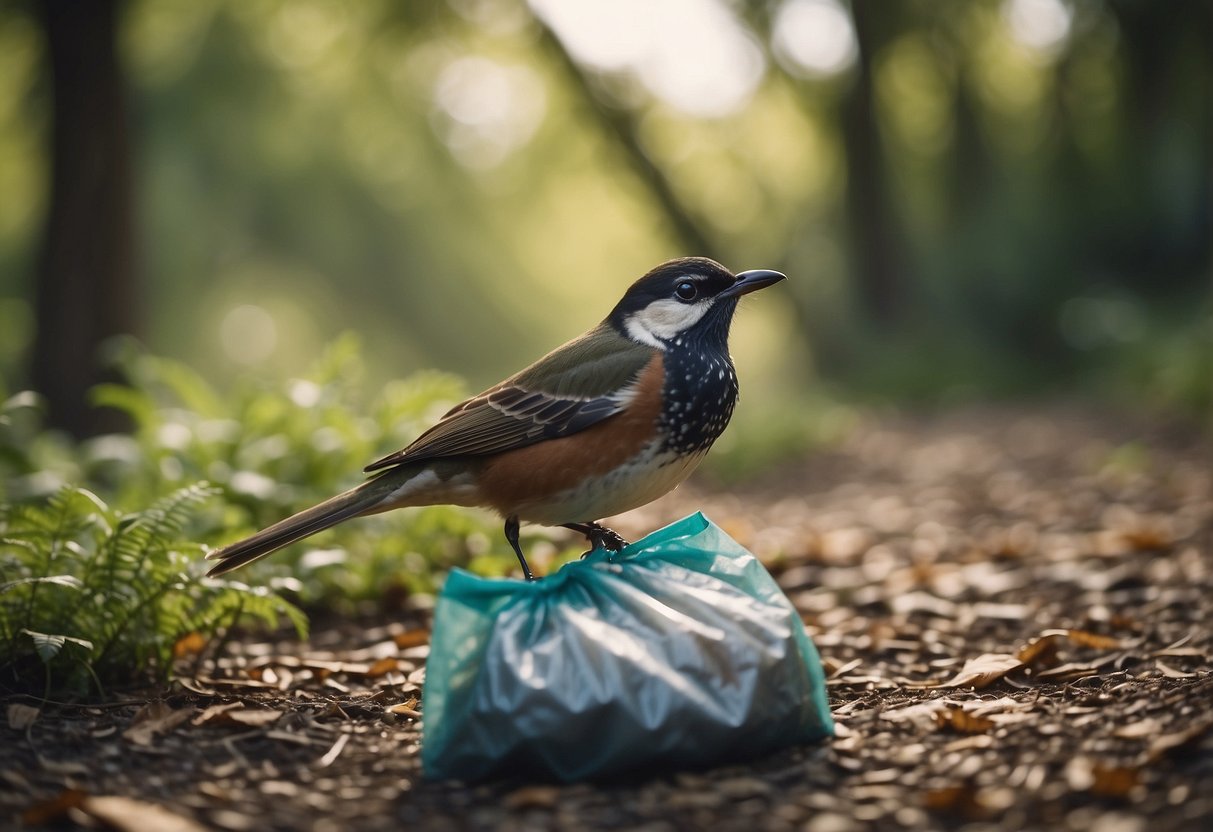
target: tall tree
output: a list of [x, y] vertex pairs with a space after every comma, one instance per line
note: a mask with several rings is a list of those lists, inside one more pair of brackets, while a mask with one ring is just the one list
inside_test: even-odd
[[894, 325], [904, 320], [909, 293], [908, 265], [902, 231], [891, 194], [889, 165], [881, 138], [879, 118], [876, 112], [875, 74], [876, 58], [895, 30], [889, 10], [871, 0], [852, 0], [851, 7], [858, 51], [852, 86], [842, 106], [841, 123], [845, 147], [847, 184], [845, 197], [851, 265], [858, 299], [864, 312], [873, 320], [882, 325]]
[[37, 267], [36, 334], [30, 381], [47, 399], [50, 423], [79, 437], [123, 427], [118, 413], [89, 407], [88, 389], [105, 378], [97, 350], [106, 338], [135, 331], [137, 294], [135, 279], [130, 148], [127, 105], [116, 42], [121, 0], [41, 0], [37, 16], [43, 30], [53, 97], [51, 137], [51, 177], [50, 200]]

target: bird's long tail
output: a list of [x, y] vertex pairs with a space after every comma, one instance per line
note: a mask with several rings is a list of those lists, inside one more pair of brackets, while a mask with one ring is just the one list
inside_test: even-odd
[[342, 522], [365, 513], [373, 513], [386, 494], [381, 480], [372, 480], [278, 522], [250, 536], [208, 554], [206, 558], [220, 561], [206, 573], [210, 576], [221, 575], [266, 556], [281, 548]]

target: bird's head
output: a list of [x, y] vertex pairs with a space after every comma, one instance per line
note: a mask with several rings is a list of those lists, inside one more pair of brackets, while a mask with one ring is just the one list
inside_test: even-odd
[[700, 257], [690, 257], [666, 261], [632, 284], [606, 320], [622, 334], [636, 341], [663, 349], [683, 336], [714, 335], [725, 340], [739, 297], [785, 279], [782, 273], [766, 270], [745, 271], [735, 275], [716, 261]]

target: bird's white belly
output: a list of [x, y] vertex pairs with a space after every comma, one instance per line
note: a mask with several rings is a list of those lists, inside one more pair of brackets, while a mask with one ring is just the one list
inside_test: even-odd
[[574, 488], [567, 489], [539, 503], [520, 507], [518, 513], [521, 520], [544, 525], [558, 525], [575, 522], [589, 522], [631, 510], [660, 498], [683, 482], [701, 461], [705, 453], [686, 455], [659, 451], [659, 443], [654, 443], [643, 451], [606, 474], [591, 478]]

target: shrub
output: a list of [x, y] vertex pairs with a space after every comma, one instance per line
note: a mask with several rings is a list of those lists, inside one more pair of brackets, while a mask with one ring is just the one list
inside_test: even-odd
[[237, 574], [246, 581], [205, 579], [205, 546], [226, 543], [359, 481], [363, 464], [406, 443], [464, 395], [461, 382], [450, 376], [426, 372], [386, 385], [373, 403], [358, 395], [363, 373], [356, 340], [345, 337], [334, 344], [306, 377], [275, 384], [248, 380], [222, 395], [186, 365], [149, 355], [127, 342], [120, 350], [120, 364], [130, 384], [98, 388], [97, 401], [130, 413], [136, 428], [131, 436], [106, 436], [76, 444], [41, 426], [37, 396], [22, 392], [0, 406], [0, 655], [1, 683], [69, 692], [168, 677], [176, 652], [210, 642], [245, 617], [271, 626], [285, 619], [302, 632], [306, 619], [282, 592], [305, 606], [345, 609], [360, 601], [391, 601], [434, 590], [439, 573], [454, 563], [475, 563], [481, 571], [504, 572], [514, 557], [475, 514], [444, 507], [410, 510], [344, 525]]

